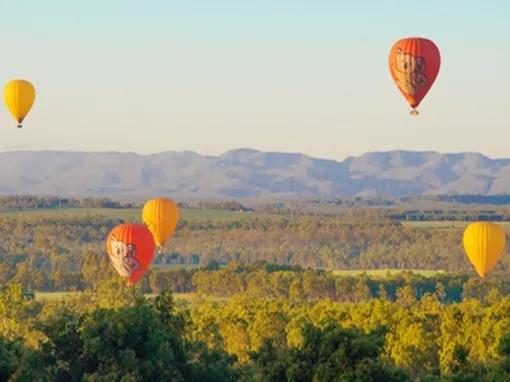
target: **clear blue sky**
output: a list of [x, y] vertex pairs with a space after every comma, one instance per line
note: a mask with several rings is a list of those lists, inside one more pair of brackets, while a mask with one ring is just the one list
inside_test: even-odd
[[[311, 155], [339, 159], [367, 151], [397, 149], [452, 151], [478, 151], [493, 157], [510, 156], [510, 4], [506, 1], [406, 1], [237, 0], [169, 1], [93, 0], [83, 1], [0, 0], [0, 82], [19, 77], [31, 80], [39, 91], [36, 104], [22, 131], [18, 131], [4, 108], [0, 113], [0, 150], [43, 149], [152, 152], [187, 149], [209, 154], [217, 154], [232, 148], [252, 147], [264, 150], [303, 152]], [[422, 104], [420, 118], [410, 118], [407, 105], [391, 80], [387, 68], [387, 55], [394, 41], [406, 36], [423, 36], [434, 40], [441, 50], [443, 65], [436, 83]]]

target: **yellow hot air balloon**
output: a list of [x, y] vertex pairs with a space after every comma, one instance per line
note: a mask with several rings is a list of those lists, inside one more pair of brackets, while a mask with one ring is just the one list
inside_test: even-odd
[[166, 198], [156, 198], [158, 199], [153, 199], [146, 202], [143, 208], [142, 217], [144, 224], [146, 225], [153, 235], [156, 245], [161, 249], [167, 240], [171, 237], [174, 232], [179, 219], [179, 210], [175, 202]]
[[22, 122], [25, 118], [32, 107], [35, 99], [35, 90], [32, 84], [25, 80], [12, 80], [7, 83], [4, 89], [4, 100], [8, 109], [18, 123], [17, 127], [22, 128]]
[[464, 248], [471, 263], [481, 278], [483, 278], [494, 268], [504, 251], [506, 243], [506, 235], [502, 228], [497, 224], [486, 222], [476, 222], [468, 225], [464, 233], [463, 240]]

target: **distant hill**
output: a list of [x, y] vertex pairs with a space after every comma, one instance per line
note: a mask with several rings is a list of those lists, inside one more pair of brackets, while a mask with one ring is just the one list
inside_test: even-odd
[[365, 196], [395, 196], [476, 194], [485, 195], [510, 194], [510, 159], [492, 159], [476, 153], [443, 154], [435, 152], [420, 152], [398, 151], [368, 153], [358, 157], [350, 157], [343, 161], [319, 159], [300, 154], [256, 151], [251, 149], [236, 149], [217, 156], [206, 156], [191, 152], [165, 152], [148, 155], [130, 153], [100, 152], [25, 151], [0, 153], [0, 194], [16, 194], [111, 197], [130, 196], [168, 195], [179, 198], [304, 197]]

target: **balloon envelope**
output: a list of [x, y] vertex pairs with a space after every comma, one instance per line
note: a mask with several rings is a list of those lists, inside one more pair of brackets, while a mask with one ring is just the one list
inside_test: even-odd
[[25, 80], [13, 80], [8, 82], [4, 89], [4, 101], [8, 109], [14, 118], [18, 123], [18, 127], [21, 127], [21, 123], [25, 118], [32, 107], [35, 99], [35, 90], [32, 84]]
[[145, 226], [136, 224], [122, 224], [113, 228], [109, 234], [106, 244], [107, 250], [112, 264], [119, 275], [125, 279], [128, 285], [132, 285], [140, 280], [150, 264], [154, 256], [154, 242], [151, 234]]
[[504, 252], [506, 241], [506, 235], [502, 228], [497, 224], [485, 222], [476, 222], [468, 225], [464, 232], [463, 241], [465, 251], [469, 260], [481, 278], [485, 277], [490, 272], [491, 272]]
[[398, 41], [394, 44], [390, 52], [389, 59], [389, 64], [390, 72], [397, 86], [413, 109], [417, 108], [420, 103], [432, 86], [436, 78], [440, 68], [440, 52], [436, 45], [430, 40], [422, 38], [406, 38]]
[[147, 201], [143, 207], [142, 216], [143, 221], [152, 234], [155, 242], [158, 247], [162, 247], [165, 243], [172, 235], [174, 232], [179, 219], [179, 210], [175, 202], [166, 198], [158, 198]]

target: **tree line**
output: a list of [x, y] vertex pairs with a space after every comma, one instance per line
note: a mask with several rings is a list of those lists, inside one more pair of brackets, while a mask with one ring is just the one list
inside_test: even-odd
[[106, 198], [93, 198], [89, 197], [85, 198], [66, 198], [51, 196], [42, 197], [30, 195], [14, 195], [10, 196], [0, 196], [0, 211], [13, 211], [37, 209], [71, 208], [131, 208], [136, 205], [132, 203], [122, 203]]

